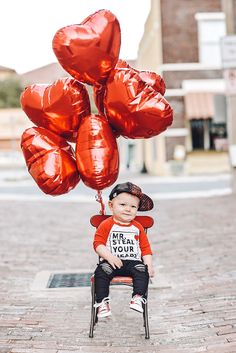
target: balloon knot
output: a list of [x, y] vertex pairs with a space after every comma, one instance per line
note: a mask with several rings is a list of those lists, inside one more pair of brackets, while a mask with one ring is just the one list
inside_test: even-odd
[[100, 203], [101, 207], [101, 209], [99, 213], [102, 215], [105, 215], [105, 205], [103, 201], [102, 194], [103, 193], [99, 190], [97, 190], [97, 194], [95, 196], [96, 201]]

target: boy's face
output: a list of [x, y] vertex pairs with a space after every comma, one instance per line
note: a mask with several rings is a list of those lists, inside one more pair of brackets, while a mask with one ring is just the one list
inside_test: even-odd
[[137, 213], [140, 201], [138, 197], [125, 192], [117, 195], [113, 200], [109, 201], [109, 206], [111, 211], [113, 215], [114, 220], [120, 223], [127, 224], [129, 224], [135, 217]]

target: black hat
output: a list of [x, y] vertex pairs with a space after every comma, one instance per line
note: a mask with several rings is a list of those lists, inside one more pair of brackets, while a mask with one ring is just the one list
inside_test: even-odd
[[109, 196], [110, 201], [114, 198], [119, 194], [125, 192], [133, 195], [139, 198], [140, 202], [138, 210], [141, 211], [147, 211], [152, 209], [154, 205], [152, 199], [148, 196], [142, 192], [141, 188], [134, 184], [130, 182], [124, 182], [126, 183], [117, 184], [112, 190]]

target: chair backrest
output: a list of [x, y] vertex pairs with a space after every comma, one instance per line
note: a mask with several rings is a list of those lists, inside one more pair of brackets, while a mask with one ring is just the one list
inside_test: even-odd
[[[150, 228], [153, 226], [154, 222], [153, 218], [149, 216], [136, 216], [135, 219], [138, 222], [142, 225], [146, 232], [147, 232], [148, 228]], [[96, 229], [100, 224], [100, 223], [106, 219], [107, 218], [112, 216], [110, 215], [95, 215], [91, 217], [90, 221], [91, 225], [95, 227]]]

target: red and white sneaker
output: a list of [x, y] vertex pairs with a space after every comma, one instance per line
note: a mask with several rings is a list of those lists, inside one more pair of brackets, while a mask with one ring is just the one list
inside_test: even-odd
[[107, 297], [103, 299], [102, 302], [94, 304], [94, 307], [99, 309], [98, 310], [97, 317], [100, 318], [104, 318], [110, 316], [111, 316], [111, 311], [109, 303], [110, 298], [108, 297]]
[[131, 299], [130, 304], [130, 308], [141, 313], [143, 313], [143, 304], [146, 304], [147, 302], [147, 300], [140, 295], [136, 294], [138, 295], [136, 295]]

